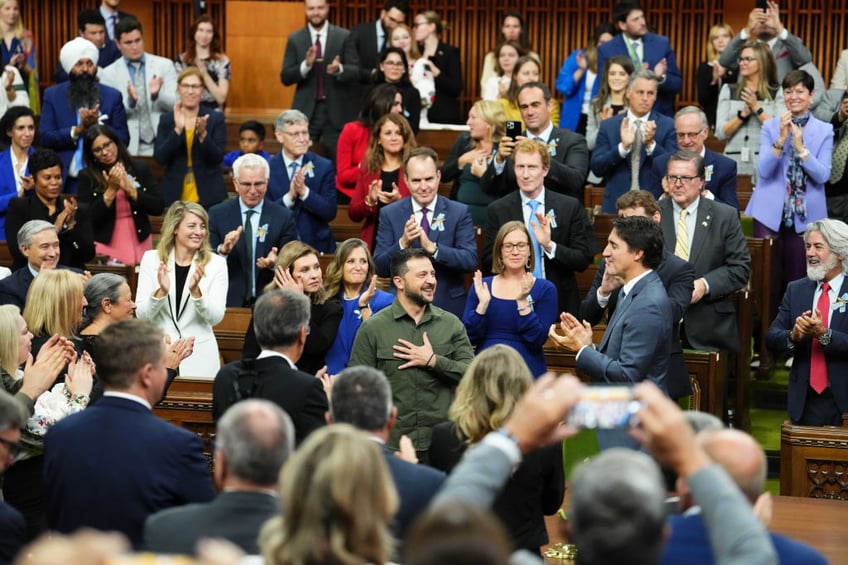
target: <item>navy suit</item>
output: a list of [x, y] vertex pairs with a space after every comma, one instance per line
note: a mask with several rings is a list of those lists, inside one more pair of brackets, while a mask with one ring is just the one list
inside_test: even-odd
[[[436, 199], [435, 208], [427, 215], [431, 226], [428, 238], [439, 247], [433, 262], [436, 272], [437, 284], [434, 304], [450, 312], [461, 319], [464, 309], [466, 299], [465, 274], [473, 272], [478, 266], [477, 249], [473, 221], [466, 205], [440, 196]], [[392, 257], [400, 251], [399, 241], [404, 232], [405, 224], [413, 213], [412, 197], [406, 197], [385, 207], [380, 210], [374, 257], [378, 276], [389, 276]], [[416, 240], [412, 247], [420, 246]]]
[[[195, 136], [192, 146], [192, 168], [201, 205], [207, 209], [225, 199], [227, 195], [221, 168], [226, 144], [226, 124], [222, 112], [212, 111], [202, 105], [197, 116], [208, 116], [206, 127], [207, 136], [201, 144]], [[176, 134], [173, 110], [161, 115], [157, 130], [154, 149], [154, 160], [166, 168], [159, 188], [166, 206], [181, 199], [184, 178], [188, 169], [187, 162], [188, 155], [185, 130], [180, 134]]]
[[[46, 88], [39, 125], [39, 134], [41, 145], [46, 148], [54, 149], [62, 158], [64, 175], [66, 180], [65, 191], [69, 193], [76, 193], [76, 179], [69, 176], [69, 166], [79, 141], [72, 139], [70, 133], [72, 128], [78, 125], [78, 111], [70, 107], [67, 96], [70, 81]], [[102, 125], [109, 126], [125, 144], [129, 145], [130, 139], [126, 114], [120, 91], [105, 85], [99, 84], [100, 104], [99, 112]]]
[[[659, 565], [672, 565], [683, 563], [690, 565], [711, 565], [718, 562], [713, 553], [709, 537], [700, 513], [686, 516], [676, 515], [669, 517], [668, 523], [671, 528], [671, 536], [667, 541]], [[786, 565], [825, 565], [829, 562], [820, 552], [812, 547], [776, 533], [769, 533], [770, 537], [778, 556], [780, 563]]]
[[392, 476], [399, 499], [399, 507], [390, 524], [394, 536], [399, 540], [405, 539], [407, 531], [421, 512], [425, 510], [436, 493], [441, 487], [445, 479], [445, 473], [424, 465], [411, 463], [396, 456], [394, 452], [382, 445], [382, 450], [389, 470]]
[[[0, 279], [0, 305], [10, 304], [18, 306], [22, 312], [23, 311], [29, 287], [33, 281], [34, 277], [27, 264], [7, 277]], [[77, 269], [71, 268], [59, 265], [57, 268], [70, 270], [78, 273], [82, 273]]]
[[23, 546], [26, 541], [26, 527], [23, 516], [17, 510], [7, 503], [0, 501], [0, 564], [12, 563], [17, 553]]
[[[737, 190], [737, 165], [736, 161], [706, 148], [704, 157], [706, 176], [704, 188], [710, 190], [715, 197], [715, 200], [739, 209]], [[662, 178], [667, 175], [667, 165], [670, 154], [666, 154], [653, 159], [652, 169], [653, 179], [649, 185], [643, 187], [659, 199], [663, 194], [661, 182]]]
[[[666, 290], [672, 311], [671, 349], [667, 379], [667, 387], [670, 396], [675, 399], [690, 395], [691, 387], [680, 340], [680, 321], [690, 305], [695, 275], [694, 268], [688, 263], [666, 250], [661, 263], [656, 271]], [[588, 321], [593, 326], [600, 322], [604, 311], [597, 302], [597, 291], [602, 283], [605, 271], [605, 263], [601, 263], [591, 287], [581, 304], [579, 319]], [[610, 319], [613, 317], [618, 301], [618, 290], [610, 295], [606, 310]]]
[[[551, 225], [551, 240], [556, 243], [554, 258], [544, 257], [544, 277], [557, 287], [558, 300], [558, 311], [577, 314], [580, 299], [578, 293], [575, 272], [582, 272], [592, 263], [594, 256], [598, 251], [596, 238], [581, 202], [573, 197], [550, 191], [546, 188], [544, 192], [544, 210], [554, 212], [556, 226]], [[497, 200], [489, 205], [482, 264], [484, 272], [491, 271], [494, 240], [500, 227], [507, 222], [513, 220], [524, 222], [520, 192], [516, 190], [504, 197]]]
[[[336, 217], [337, 209], [335, 175], [335, 168], [332, 161], [308, 151], [302, 156], [301, 164], [305, 170], [311, 162], [313, 166], [310, 172], [304, 171], [305, 183], [309, 190], [309, 196], [304, 200], [296, 198], [292, 209], [300, 240], [310, 245], [321, 253], [331, 254], [335, 251], [336, 243], [328, 223]], [[283, 205], [282, 199], [289, 190], [291, 179], [281, 151], [270, 158], [270, 176], [266, 200]]]
[[[652, 33], [648, 33], [642, 38], [643, 44], [643, 53], [642, 62], [647, 64], [652, 71], [660, 60], [666, 59], [667, 69], [665, 80], [659, 84], [655, 109], [666, 116], [673, 117], [675, 105], [675, 98], [682, 88], [682, 77], [676, 62], [676, 56], [667, 37]], [[622, 34], [618, 34], [610, 41], [598, 47], [597, 58], [597, 67], [599, 73], [603, 72], [609, 58], [619, 55], [630, 57], [629, 50]], [[601, 81], [595, 81], [592, 96], [596, 96]]]
[[[247, 241], [243, 233], [230, 254], [226, 256], [229, 281], [227, 296], [227, 307], [239, 307], [246, 306], [246, 279], [245, 274], [248, 268], [254, 269], [255, 297], [260, 296], [264, 287], [273, 280], [273, 269], [259, 269], [255, 263], [255, 259], [265, 257], [273, 246], [280, 250], [286, 243], [297, 239], [297, 232], [292, 213], [284, 207], [271, 202], [264, 201], [259, 219], [260, 233], [253, 234], [256, 239], [253, 265], [247, 265]], [[243, 225], [243, 218], [238, 197], [214, 206], [209, 211], [209, 238], [212, 249], [216, 250], [229, 232]]]
[[[603, 179], [604, 189], [602, 209], [603, 213], [616, 214], [616, 202], [619, 197], [631, 188], [631, 162], [629, 154], [623, 158], [619, 154], [618, 146], [621, 141], [620, 133], [623, 120], [628, 114], [624, 112], [602, 121], [600, 125], [595, 149], [591, 157], [591, 169], [594, 174]], [[673, 120], [661, 114], [656, 109], [643, 119], [656, 121], [655, 146], [650, 157], [643, 144], [640, 160], [639, 179], [639, 188], [649, 190], [654, 179], [652, 169], [653, 161], [666, 154], [670, 154], [677, 150], [677, 146]]]
[[203, 453], [201, 440], [197, 435], [158, 418], [148, 408], [133, 400], [111, 396], [107, 395], [81, 413], [69, 416], [52, 426], [45, 438], [44, 483], [50, 528], [63, 533], [71, 533], [79, 528], [88, 527], [103, 531], [119, 531], [128, 537], [135, 548], [141, 547], [144, 522], [148, 516], [160, 510], [187, 503], [209, 501], [215, 497], [208, 463]]
[[[806, 311], [814, 309], [813, 298], [817, 283], [807, 278], [803, 278], [789, 283], [776, 317], [766, 335], [767, 347], [776, 352], [794, 354], [794, 360], [791, 366], [788, 393], [788, 413], [794, 424], [801, 421], [807, 401], [810, 377], [811, 338], [805, 338], [789, 349], [789, 336], [797, 318]], [[841, 413], [848, 412], [848, 379], [845, 378], [848, 373], [848, 315], [843, 308], [831, 309], [828, 327], [832, 329], [832, 338], [830, 343], [823, 347], [827, 368], [829, 385]], [[848, 278], [845, 278], [837, 296], [841, 297], [848, 293]], [[807, 425], [822, 425], [818, 423], [803, 421]]]
[[584, 347], [578, 355], [576, 369], [591, 376], [594, 382], [621, 384], [632, 384], [645, 380], [653, 381], [662, 391], [667, 391], [666, 379], [671, 348], [672, 320], [671, 305], [661, 280], [655, 272], [650, 272], [637, 282], [616, 309], [608, 324], [602, 340], [598, 348]]

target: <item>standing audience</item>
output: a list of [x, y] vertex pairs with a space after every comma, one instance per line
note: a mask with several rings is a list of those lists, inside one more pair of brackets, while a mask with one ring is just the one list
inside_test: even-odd
[[30, 107], [16, 107], [6, 111], [0, 119], [0, 137], [9, 148], [0, 153], [0, 227], [5, 235], [6, 217], [10, 201], [15, 198], [24, 196], [25, 192], [33, 188], [33, 181], [28, 166], [29, 157], [34, 151], [33, 144], [35, 136], [35, 117]]
[[458, 98], [463, 90], [463, 80], [459, 50], [441, 39], [447, 25], [435, 11], [427, 10], [415, 16], [413, 27], [415, 41], [420, 44], [421, 54], [435, 82], [435, 98], [427, 113], [427, 120], [432, 123], [461, 124], [461, 117]]
[[177, 56], [174, 61], [176, 72], [180, 74], [187, 68], [192, 67], [196, 68], [204, 86], [200, 103], [206, 109], [222, 112], [224, 108], [228, 94], [231, 77], [230, 61], [226, 54], [222, 52], [220, 44], [220, 34], [215, 28], [214, 20], [205, 13], [195, 20], [190, 27], [185, 51]]

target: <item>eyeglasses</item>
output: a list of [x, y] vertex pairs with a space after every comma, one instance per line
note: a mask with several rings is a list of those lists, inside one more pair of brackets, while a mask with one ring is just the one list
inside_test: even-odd
[[177, 86], [182, 89], [190, 91], [195, 90], [199, 90], [204, 88], [203, 84], [187, 83], [182, 83]]
[[669, 183], [675, 186], [677, 183], [681, 183], [685, 185], [691, 184], [695, 180], [701, 177], [695, 176], [679, 176], [667, 175], [666, 178]]
[[266, 185], [268, 181], [248, 182], [239, 181], [238, 183], [240, 187], [247, 188], [247, 189], [252, 188], [260, 188]]
[[512, 250], [524, 251], [529, 248], [529, 244], [526, 242], [521, 242], [517, 243], [504, 243], [501, 248], [508, 253], [514, 251]]
[[384, 66], [397, 67], [403, 67], [404, 65], [402, 61], [385, 61], [382, 63]]
[[309, 133], [306, 129], [305, 131], [293, 131], [295, 132], [286, 131], [281, 132], [286, 136], [297, 139], [298, 138], [309, 138]]
[[5, 445], [10, 455], [14, 460], [22, 450], [21, 446], [19, 442], [14, 442], [7, 440], [3, 438], [0, 438], [0, 445]]
[[101, 154], [105, 152], [113, 147], [114, 142], [110, 140], [100, 146], [96, 148], [92, 147], [92, 154], [96, 156]]
[[676, 132], [676, 136], [678, 140], [682, 140], [689, 139], [694, 140], [704, 132], [704, 128], [696, 132]]
[[750, 63], [756, 61], [756, 58], [752, 56], [748, 56], [746, 57], [741, 57], [737, 60], [740, 64], [743, 62]]

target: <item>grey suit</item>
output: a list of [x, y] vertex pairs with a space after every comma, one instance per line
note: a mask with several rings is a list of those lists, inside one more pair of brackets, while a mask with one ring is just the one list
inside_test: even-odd
[[235, 544], [248, 554], [259, 554], [258, 534], [265, 521], [281, 512], [278, 497], [265, 492], [243, 491], [224, 491], [211, 502], [191, 504], [160, 511], [148, 517], [144, 526], [144, 541], [145, 549], [154, 553], [193, 555], [197, 541], [202, 538], [223, 538]]
[[[701, 198], [699, 202], [689, 261], [695, 269], [696, 279], [705, 278], [710, 291], [698, 302], [690, 306], [684, 317], [684, 346], [702, 350], [725, 350], [738, 353], [740, 348], [733, 293], [745, 287], [749, 278], [751, 259], [737, 210], [722, 203]], [[676, 241], [675, 218], [671, 199], [662, 199], [660, 203], [662, 228], [667, 248], [673, 249]]]

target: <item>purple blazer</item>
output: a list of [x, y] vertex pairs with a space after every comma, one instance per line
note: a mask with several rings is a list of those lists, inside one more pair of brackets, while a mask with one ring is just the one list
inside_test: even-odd
[[[744, 214], [752, 217], [773, 231], [778, 231], [781, 227], [786, 189], [786, 175], [789, 165], [788, 147], [791, 142], [791, 137], [786, 142], [787, 150], [779, 157], [775, 157], [772, 146], [777, 140], [779, 135], [780, 115], [769, 120], [763, 124], [760, 139], [759, 161], [757, 165], [757, 184]], [[806, 199], [807, 215], [804, 220], [795, 215], [794, 227], [797, 233], [803, 233], [808, 222], [816, 221], [827, 217], [825, 190], [824, 185], [830, 178], [833, 138], [833, 130], [831, 125], [812, 116], [803, 131], [804, 146], [810, 151], [810, 156], [802, 165], [807, 175]]]

